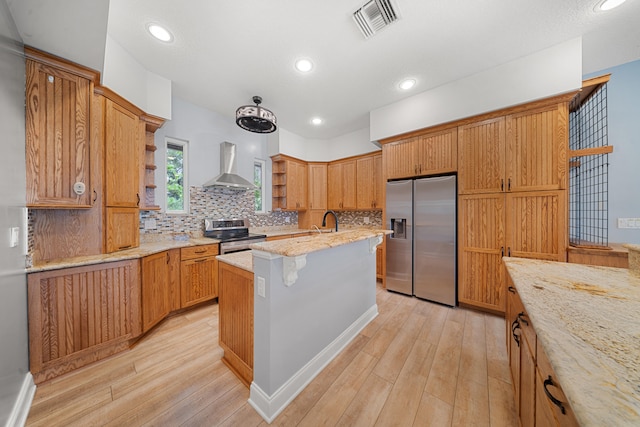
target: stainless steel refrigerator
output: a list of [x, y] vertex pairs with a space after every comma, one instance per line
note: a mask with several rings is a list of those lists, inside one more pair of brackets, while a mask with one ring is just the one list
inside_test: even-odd
[[456, 246], [456, 175], [449, 175], [411, 180], [389, 181], [386, 188], [386, 227], [394, 232], [388, 236], [386, 247], [386, 288], [390, 290], [452, 306], [457, 305]]

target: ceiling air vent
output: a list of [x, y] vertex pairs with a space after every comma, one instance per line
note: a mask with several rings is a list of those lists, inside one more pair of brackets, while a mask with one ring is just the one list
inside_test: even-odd
[[354, 20], [365, 38], [369, 38], [370, 37], [380, 30], [398, 19], [396, 12], [391, 4], [390, 0], [371, 0], [353, 13]]

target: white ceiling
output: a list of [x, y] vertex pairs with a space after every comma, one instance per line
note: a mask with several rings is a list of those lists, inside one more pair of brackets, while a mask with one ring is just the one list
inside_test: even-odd
[[[538, 51], [579, 36], [583, 36], [583, 70], [586, 74], [640, 58], [640, 0], [630, 0], [610, 12], [595, 12], [596, 0], [393, 0], [401, 18], [366, 41], [353, 22], [351, 15], [366, 0], [321, 0], [314, 2], [299, 0], [245, 0], [241, 1], [203, 0], [56, 0], [7, 0], [24, 42], [54, 53], [72, 51], [71, 59], [96, 67], [96, 56], [104, 52], [102, 15], [105, 4], [109, 4], [108, 33], [147, 69], [173, 82], [173, 95], [233, 118], [237, 106], [250, 103], [253, 95], [263, 96], [263, 105], [277, 114], [279, 126], [306, 138], [332, 138], [368, 126], [369, 111], [409, 96]], [[169, 45], [155, 41], [145, 30], [148, 22], [161, 23], [172, 31], [175, 41]], [[303, 75], [294, 70], [294, 59], [308, 56], [316, 65], [311, 73]], [[396, 85], [407, 76], [417, 79], [418, 83], [410, 92], [399, 93]], [[309, 123], [313, 116], [321, 116], [326, 123], [318, 128]], [[47, 12], [47, 3], [55, 3], [58, 13]], [[93, 7], [97, 16], [86, 17]]]

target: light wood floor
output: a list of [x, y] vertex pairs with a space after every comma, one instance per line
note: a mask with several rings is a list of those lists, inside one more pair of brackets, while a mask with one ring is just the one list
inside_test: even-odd
[[[344, 351], [326, 367], [276, 419], [272, 425], [285, 426], [518, 426], [505, 346], [505, 327], [503, 318], [459, 308], [453, 309], [388, 292], [378, 285], [377, 301], [380, 313]], [[101, 425], [124, 426], [263, 426], [267, 425], [247, 402], [249, 391], [220, 361], [222, 350], [217, 346], [218, 325], [217, 304], [212, 304], [166, 319], [137, 344], [133, 349], [38, 386], [27, 422], [27, 426], [82, 426]]]

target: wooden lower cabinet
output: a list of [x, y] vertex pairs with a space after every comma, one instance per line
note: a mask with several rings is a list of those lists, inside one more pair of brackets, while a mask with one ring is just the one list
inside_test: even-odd
[[179, 268], [180, 257], [179, 250], [171, 250], [162, 252], [142, 258], [141, 273], [142, 323], [142, 331], [146, 332], [163, 319], [173, 310], [180, 308], [179, 303], [176, 307], [176, 298], [179, 302], [179, 287], [176, 278]]
[[106, 357], [128, 348], [130, 341], [141, 334], [140, 294], [139, 263], [138, 259], [28, 274], [29, 351], [30, 355], [30, 369], [36, 384]]
[[215, 257], [219, 252], [219, 244], [212, 244], [186, 248], [181, 248], [180, 283], [180, 292], [181, 308], [187, 307], [208, 300], [218, 297], [218, 292], [217, 263]]
[[[516, 289], [509, 282], [506, 324], [508, 339], [507, 349], [514, 390], [514, 398], [521, 427], [536, 426], [552, 427], [578, 426], [575, 416], [558, 382], [544, 350], [538, 342], [532, 323], [525, 311]], [[553, 396], [554, 402], [549, 395]]]
[[219, 261], [218, 277], [219, 287], [219, 343], [224, 352], [223, 361], [240, 379], [248, 387], [253, 379], [253, 347], [254, 329], [253, 325], [254, 293], [254, 275], [250, 272]]

